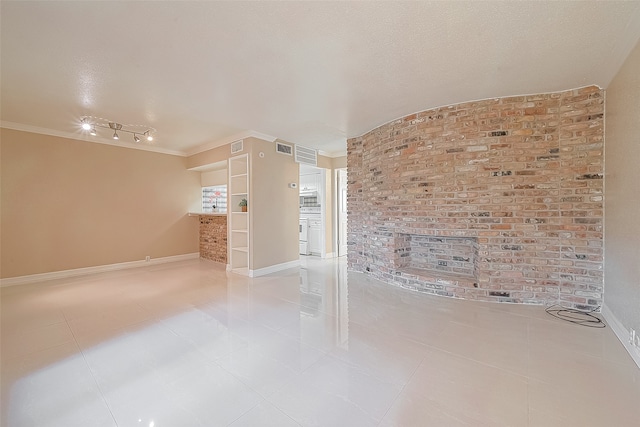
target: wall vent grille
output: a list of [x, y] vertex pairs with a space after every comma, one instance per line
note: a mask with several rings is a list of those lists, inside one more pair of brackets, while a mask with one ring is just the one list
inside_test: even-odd
[[231, 144], [231, 153], [234, 154], [243, 151], [243, 140], [239, 140], [234, 142]]
[[292, 156], [293, 154], [293, 149], [292, 145], [287, 144], [280, 142], [276, 142], [276, 152], [287, 155]]
[[305, 147], [299, 145], [295, 145], [295, 161], [299, 163], [308, 164], [308, 165], [317, 166], [317, 150]]

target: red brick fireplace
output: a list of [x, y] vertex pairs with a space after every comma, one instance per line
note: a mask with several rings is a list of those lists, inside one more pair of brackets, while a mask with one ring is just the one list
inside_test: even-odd
[[351, 269], [368, 273], [382, 280], [419, 291], [460, 298], [537, 304], [554, 303], [585, 309], [597, 308], [602, 302], [603, 266], [603, 134], [604, 92], [595, 86], [562, 92], [476, 101], [420, 112], [386, 124], [362, 136], [348, 140], [348, 262]]

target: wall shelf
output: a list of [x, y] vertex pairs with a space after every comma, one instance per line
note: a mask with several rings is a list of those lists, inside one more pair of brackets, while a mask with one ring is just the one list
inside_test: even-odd
[[228, 203], [229, 217], [229, 231], [228, 235], [229, 249], [229, 267], [232, 272], [238, 274], [249, 275], [251, 267], [251, 236], [249, 224], [250, 224], [248, 212], [243, 212], [239, 204], [243, 199], [250, 201], [249, 186], [250, 179], [249, 174], [249, 154], [229, 158], [229, 199]]

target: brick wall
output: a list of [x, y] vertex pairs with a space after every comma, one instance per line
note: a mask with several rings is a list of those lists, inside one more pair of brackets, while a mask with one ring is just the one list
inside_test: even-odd
[[[434, 294], [470, 299], [541, 304], [558, 303], [583, 309], [597, 308], [602, 302], [603, 268], [603, 134], [604, 92], [595, 86], [562, 92], [484, 100], [443, 107], [410, 115], [384, 125], [362, 136], [348, 140], [348, 264], [351, 269], [365, 272], [390, 283]], [[435, 237], [434, 244], [429, 248], [426, 236]]]
[[199, 240], [200, 254], [201, 258], [227, 264], [227, 219], [226, 215], [200, 215], [200, 236]]

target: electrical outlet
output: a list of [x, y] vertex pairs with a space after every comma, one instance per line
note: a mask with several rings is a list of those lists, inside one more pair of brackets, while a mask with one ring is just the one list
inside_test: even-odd
[[150, 256], [146, 256], [146, 257], [145, 261], [148, 262], [150, 261]]

